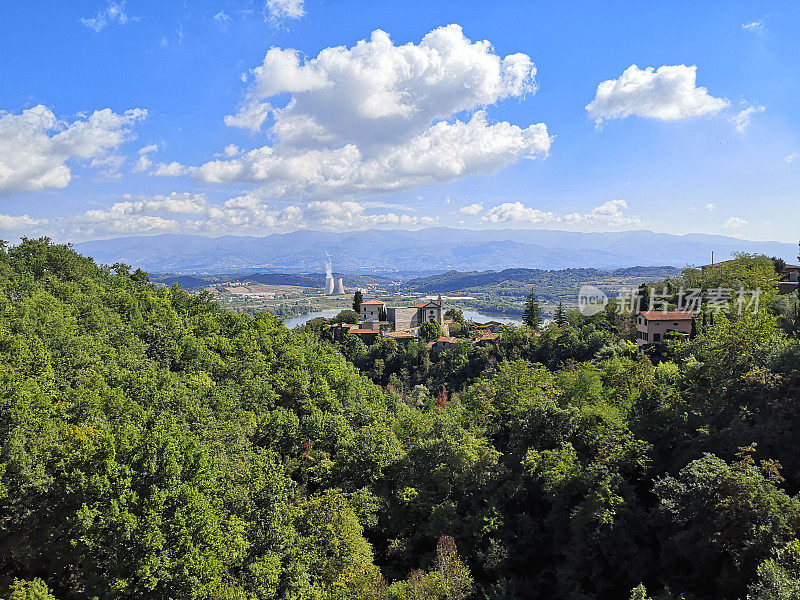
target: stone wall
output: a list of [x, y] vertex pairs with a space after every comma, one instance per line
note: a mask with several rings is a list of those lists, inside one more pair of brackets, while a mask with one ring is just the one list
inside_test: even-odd
[[390, 307], [386, 308], [388, 320], [393, 323], [395, 331], [402, 330], [406, 330], [418, 327], [417, 316], [418, 310], [414, 307]]

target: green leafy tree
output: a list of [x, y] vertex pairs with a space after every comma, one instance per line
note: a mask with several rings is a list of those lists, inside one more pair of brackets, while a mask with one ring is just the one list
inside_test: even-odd
[[445, 312], [444, 316], [449, 318], [453, 320], [454, 322], [459, 323], [464, 323], [464, 318], [462, 310], [455, 307], [449, 309]]
[[756, 580], [750, 585], [747, 596], [748, 600], [795, 600], [800, 598], [800, 541], [793, 539], [785, 546], [774, 551], [773, 556], [767, 559], [759, 565]]
[[352, 306], [354, 311], [358, 314], [360, 314], [360, 309], [363, 302], [363, 295], [360, 289], [355, 291]]
[[557, 306], [556, 311], [554, 317], [554, 321], [557, 326], [562, 327], [568, 324], [566, 312], [562, 302], [559, 302]]
[[414, 570], [406, 582], [393, 584], [388, 591], [388, 599], [393, 600], [463, 600], [469, 596], [473, 586], [473, 580], [469, 570], [459, 558], [454, 540], [448, 536], [443, 536], [438, 540], [435, 566], [432, 570], [425, 572]]
[[423, 340], [430, 341], [438, 340], [438, 338], [444, 335], [444, 332], [441, 325], [436, 321], [429, 321], [422, 324], [419, 328], [419, 335]]
[[657, 481], [654, 491], [659, 500], [659, 512], [663, 525], [663, 570], [671, 575], [677, 589], [691, 590], [699, 596], [741, 597], [760, 563], [769, 557], [773, 549], [783, 547], [800, 533], [800, 499], [790, 497], [776, 485], [781, 479], [775, 464], [768, 461], [759, 466], [748, 456], [731, 465], [713, 455], [707, 454], [683, 468], [677, 478], [667, 476]]
[[343, 310], [331, 319], [331, 323], [343, 323], [354, 324], [358, 323], [359, 317], [358, 313], [353, 310]]
[[532, 329], [536, 330], [540, 327], [542, 320], [540, 307], [537, 296], [533, 287], [527, 298], [523, 315], [523, 323]]
[[9, 600], [57, 600], [45, 582], [38, 578], [29, 581], [23, 580], [15, 580], [11, 586]]

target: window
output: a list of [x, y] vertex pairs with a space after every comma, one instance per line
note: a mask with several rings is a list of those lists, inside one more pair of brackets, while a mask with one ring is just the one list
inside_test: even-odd
[[657, 327], [661, 324], [657, 322], [653, 324], [655, 325], [653, 326]]
[[676, 322], [674, 323], [673, 324], [674, 327], [678, 327], [679, 325], [680, 324]]
[[656, 342], [660, 341], [660, 334], [656, 333], [654, 333], [653, 336], [653, 341]]

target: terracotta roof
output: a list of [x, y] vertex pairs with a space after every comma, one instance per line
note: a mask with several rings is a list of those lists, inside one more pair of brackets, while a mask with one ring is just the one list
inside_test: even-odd
[[422, 302], [417, 304], [412, 307], [416, 308], [423, 308], [431, 304], [437, 306], [439, 305], [432, 301], [425, 301], [427, 302]]
[[362, 305], [382, 305], [387, 304], [384, 302], [379, 300], [373, 299], [363, 302], [362, 301]]
[[432, 342], [428, 342], [426, 345], [427, 348], [432, 348], [434, 344], [434, 342], [430, 341]]
[[356, 334], [376, 334], [380, 333], [380, 331], [376, 329], [368, 329], [354, 328], [356, 329], [351, 328], [350, 330], [349, 328], [349, 333]]
[[476, 341], [487, 341], [494, 340], [500, 337], [501, 335], [500, 333], [486, 332]]
[[439, 338], [438, 338], [437, 342], [456, 344], [459, 342], [459, 339], [454, 337], [443, 336]]
[[648, 321], [652, 320], [656, 321], [683, 320], [688, 320], [694, 318], [695, 314], [693, 311], [647, 311], [638, 313]]
[[395, 331], [397, 332], [391, 332], [386, 334], [387, 337], [398, 338], [414, 338], [416, 337], [413, 333], [400, 331]]

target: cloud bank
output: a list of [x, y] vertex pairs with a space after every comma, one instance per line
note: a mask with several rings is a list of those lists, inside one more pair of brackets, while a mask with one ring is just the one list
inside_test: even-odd
[[706, 88], [696, 86], [697, 67], [684, 65], [662, 66], [656, 70], [651, 67], [642, 70], [636, 65], [631, 65], [619, 78], [601, 82], [598, 86], [594, 100], [585, 108], [598, 125], [607, 120], [636, 116], [667, 121], [677, 121], [717, 113], [729, 105], [728, 99], [712, 97]]
[[641, 225], [642, 221], [637, 217], [629, 217], [624, 213], [628, 209], [626, 200], [619, 199], [609, 201], [592, 209], [587, 213], [572, 213], [564, 215], [558, 215], [549, 211], [542, 211], [525, 205], [521, 202], [503, 203], [490, 209], [482, 218], [484, 222], [495, 224], [569, 224], [600, 225], [614, 228], [636, 226]]
[[0, 112], [0, 194], [18, 191], [37, 191], [49, 188], [65, 188], [73, 176], [67, 163], [72, 160], [91, 161], [89, 165], [113, 169], [119, 166], [121, 157], [116, 157], [112, 152], [130, 137], [132, 125], [145, 118], [148, 112], [142, 109], [131, 109], [120, 115], [108, 109], [96, 111], [88, 117], [69, 122], [59, 120], [50, 109], [40, 104], [19, 114]]
[[160, 175], [190, 173], [199, 181], [223, 183], [247, 182], [260, 185], [265, 194], [323, 200], [337, 196], [357, 197], [451, 181], [472, 174], [490, 174], [521, 159], [546, 155], [552, 141], [543, 122], [522, 127], [504, 121], [491, 123], [485, 108], [508, 98], [521, 98], [536, 91], [533, 59], [524, 54], [497, 55], [488, 41], [470, 41], [457, 24], [431, 30], [418, 44], [394, 45], [388, 34], [378, 29], [352, 47], [325, 48], [315, 57], [304, 61], [296, 50], [271, 48], [260, 65], [251, 70], [251, 82], [245, 101], [237, 113], [224, 118], [227, 125], [267, 133], [272, 143], [234, 157], [219, 158], [196, 167], [160, 169]]

